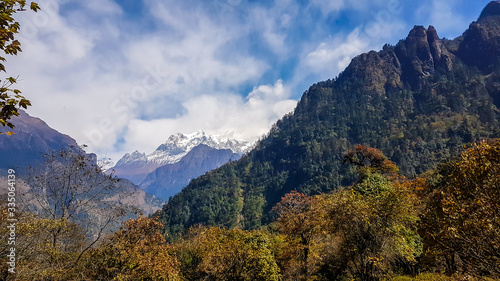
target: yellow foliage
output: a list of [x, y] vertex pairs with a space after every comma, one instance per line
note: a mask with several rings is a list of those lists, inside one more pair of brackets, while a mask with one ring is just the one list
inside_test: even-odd
[[110, 238], [109, 242], [94, 250], [87, 257], [82, 269], [87, 277], [93, 280], [99, 278], [99, 280], [157, 280], [161, 281], [172, 280], [180, 280], [179, 275], [179, 262], [169, 254], [171, 247], [165, 243], [165, 240], [160, 231], [164, 226], [155, 219], [151, 219], [140, 216], [139, 218], [126, 221], [123, 227]]
[[260, 280], [265, 281], [280, 280], [280, 276], [279, 269], [273, 254], [272, 250], [274, 242], [270, 235], [262, 231], [246, 231], [239, 229], [232, 229], [228, 230], [216, 227], [207, 228], [203, 227], [193, 227], [185, 239], [177, 242], [174, 246], [174, 252], [183, 265], [182, 273], [184, 278], [188, 280], [249, 280], [247, 281]]

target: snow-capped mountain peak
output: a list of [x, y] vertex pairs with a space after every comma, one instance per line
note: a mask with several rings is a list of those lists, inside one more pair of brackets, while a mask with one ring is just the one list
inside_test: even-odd
[[140, 153], [140, 152], [136, 150], [136, 151], [130, 154], [130, 153], [125, 154], [116, 164], [115, 166], [121, 166], [126, 165], [130, 163], [146, 163], [147, 161], [147, 157], [145, 153]]
[[152, 153], [148, 156], [148, 160], [151, 161], [163, 164], [171, 164], [177, 162], [196, 146], [203, 144], [216, 149], [229, 149], [238, 154], [243, 154], [248, 145], [248, 143], [244, 141], [240, 141], [233, 139], [226, 138], [216, 135], [209, 135], [202, 131], [198, 131], [190, 134], [186, 134], [178, 133], [170, 136], [166, 142], [162, 144]]
[[[118, 176], [124, 176], [136, 183], [140, 179], [157, 168], [169, 164], [173, 164], [178, 162], [194, 148], [202, 144], [217, 149], [229, 149], [234, 153], [242, 155], [250, 146], [250, 143], [243, 141], [234, 139], [224, 136], [206, 134], [204, 131], [198, 131], [190, 134], [186, 134], [178, 133], [170, 136], [165, 143], [161, 144], [155, 151], [148, 155], [137, 151], [125, 154], [117, 163], [113, 168]], [[133, 177], [126, 176], [133, 174]]]

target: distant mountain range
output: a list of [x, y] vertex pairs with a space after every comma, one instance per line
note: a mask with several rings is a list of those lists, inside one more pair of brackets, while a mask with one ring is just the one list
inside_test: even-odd
[[[0, 134], [0, 177], [6, 177], [8, 169], [14, 169], [17, 175], [22, 178], [26, 173], [30, 166], [37, 166], [43, 164], [44, 160], [44, 155], [52, 151], [58, 151], [64, 148], [70, 147], [84, 153], [80, 148], [75, 140], [49, 127], [45, 122], [38, 118], [32, 117], [22, 110], [19, 110], [20, 115], [12, 118], [12, 122], [16, 128], [9, 130], [15, 133], [11, 136], [4, 134]], [[118, 200], [117, 203], [124, 204], [128, 204], [139, 209], [145, 214], [149, 214], [161, 208], [164, 201], [152, 195], [147, 193], [137, 186], [125, 179], [119, 181], [117, 189], [124, 193], [128, 194], [126, 200], [118, 194], [112, 196], [107, 200]]]
[[159, 146], [155, 151], [148, 155], [137, 151], [125, 154], [109, 171], [113, 171], [116, 176], [127, 179], [138, 185], [145, 190], [163, 199], [167, 199], [180, 191], [191, 180], [230, 161], [238, 160], [241, 156], [251, 145], [247, 142], [223, 137], [215, 135], [209, 135], [202, 131], [189, 134], [178, 133], [169, 137], [167, 141]]
[[166, 200], [170, 197], [180, 192], [183, 187], [189, 184], [190, 180], [219, 167], [229, 162], [238, 160], [242, 155], [235, 153], [230, 149], [217, 149], [204, 144], [200, 144], [191, 150], [176, 163], [164, 165], [159, 167], [152, 172], [140, 183], [140, 187], [146, 191], [159, 197]]
[[[228, 162], [238, 160], [241, 156], [250, 146], [249, 142], [240, 141], [215, 135], [209, 135], [202, 131], [189, 134], [179, 133], [171, 136], [153, 152], [148, 155], [138, 152], [128, 153], [121, 158], [112, 169], [117, 177], [122, 178], [120, 185], [126, 189], [141, 210], [147, 214], [161, 208], [163, 201], [176, 194], [193, 179]], [[15, 169], [17, 173], [23, 174], [31, 166], [36, 166], [42, 164], [46, 153], [59, 150], [65, 147], [74, 147], [79, 149], [77, 142], [69, 136], [62, 134], [48, 126], [43, 120], [29, 116], [26, 112], [19, 110], [20, 115], [12, 119], [16, 127], [12, 130], [15, 135], [9, 136], [0, 134], [0, 177], [6, 175], [8, 169]]]

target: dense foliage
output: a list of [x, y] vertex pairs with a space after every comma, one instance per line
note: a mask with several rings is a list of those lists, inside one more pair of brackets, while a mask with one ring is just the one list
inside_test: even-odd
[[278, 266], [275, 256], [276, 241], [272, 235], [263, 231], [244, 231], [240, 229], [231, 229], [227, 230], [216, 227], [209, 228], [203, 227], [194, 227], [184, 239], [174, 244], [174, 253], [181, 263], [181, 272], [184, 280], [224, 280], [228, 281], [249, 280], [274, 281], [281, 280], [280, 268]]
[[[378, 150], [364, 146], [356, 146], [345, 155], [346, 162], [354, 162], [355, 184], [324, 194], [310, 196], [296, 191], [286, 194], [272, 211], [276, 219], [267, 226], [257, 231], [196, 225], [173, 243], [167, 243], [161, 232], [164, 226], [155, 218], [140, 217], [126, 222], [120, 230], [85, 251], [84, 229], [65, 219], [42, 219], [31, 213], [20, 213], [16, 244], [20, 259], [15, 276], [6, 272], [4, 257], [8, 251], [6, 220], [0, 223], [1, 278], [23, 280], [279, 280], [500, 280], [498, 247], [500, 243], [499, 202], [500, 139], [474, 143], [466, 148], [458, 158], [441, 164], [437, 169], [429, 171], [422, 177], [408, 179], [398, 173], [397, 167]], [[52, 239], [54, 230], [61, 231], [57, 241]]]
[[169, 280], [179, 280], [178, 271], [179, 264], [176, 259], [168, 254], [170, 246], [164, 244], [165, 240], [160, 231], [162, 225], [155, 220], [139, 217], [139, 218], [127, 221], [121, 229], [108, 239], [109, 240], [98, 248], [91, 251], [82, 264], [82, 267], [78, 270], [80, 277], [89, 280], [156, 280], [160, 281]]
[[461, 154], [457, 161], [441, 165], [433, 175], [433, 192], [430, 196], [429, 207], [424, 215], [422, 229], [422, 233], [427, 245], [426, 250], [427, 262], [431, 264], [443, 264], [444, 269], [448, 272], [455, 272], [459, 270], [481, 274], [500, 275], [500, 140], [493, 141], [483, 141], [468, 148]]

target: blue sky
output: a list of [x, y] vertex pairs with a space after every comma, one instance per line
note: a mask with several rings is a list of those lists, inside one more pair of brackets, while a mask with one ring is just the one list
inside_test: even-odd
[[479, 16], [482, 9], [489, 1], [451, 0], [281, 0], [269, 1], [247, 0], [163, 0], [38, 0], [43, 10], [36, 14], [26, 12], [18, 15], [22, 26], [20, 37], [23, 47], [23, 53], [7, 62], [8, 75], [20, 77], [19, 87], [34, 105], [27, 112], [41, 118], [54, 128], [73, 137], [81, 144], [89, 144], [89, 151], [118, 160], [125, 152], [139, 151], [149, 153], [176, 132], [189, 133], [200, 130], [252, 141], [266, 133], [275, 121], [293, 109], [304, 91], [313, 83], [334, 77], [345, 68], [353, 57], [363, 52], [381, 49], [385, 43], [394, 44], [405, 37], [414, 25], [435, 26], [440, 37], [456, 38]]

